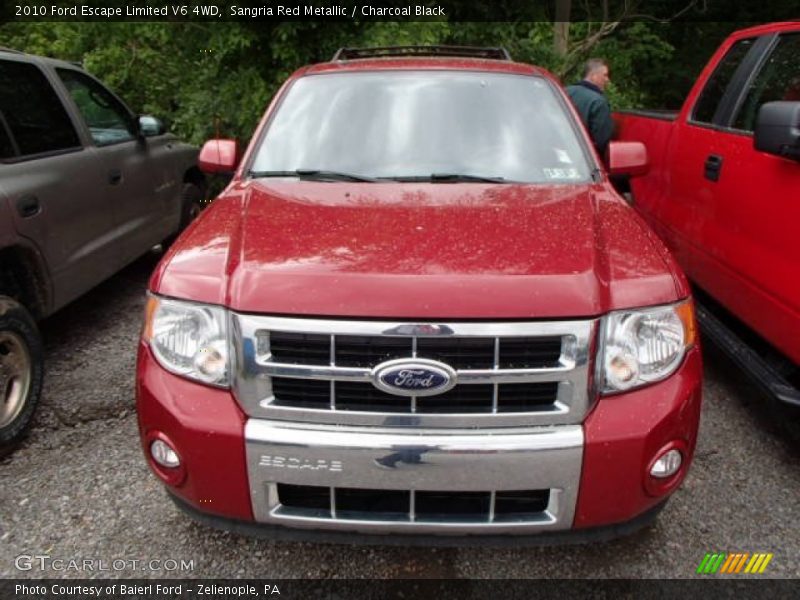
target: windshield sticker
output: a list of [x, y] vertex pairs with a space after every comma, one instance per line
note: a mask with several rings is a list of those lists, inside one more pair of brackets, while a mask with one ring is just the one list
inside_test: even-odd
[[570, 158], [566, 151], [559, 148], [555, 148], [555, 152], [559, 162], [567, 164], [573, 164], [573, 162]]
[[543, 172], [546, 178], [550, 180], [575, 180], [581, 178], [578, 170], [574, 168], [542, 168]]

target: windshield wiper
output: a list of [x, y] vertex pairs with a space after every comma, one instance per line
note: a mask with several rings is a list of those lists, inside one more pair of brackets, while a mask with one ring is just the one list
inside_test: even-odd
[[291, 171], [250, 171], [249, 176], [255, 178], [278, 177], [297, 177], [304, 180], [333, 181], [375, 182], [378, 181], [376, 179], [354, 174], [336, 171], [309, 169], [299, 169]]
[[434, 173], [430, 175], [430, 180], [434, 182], [477, 182], [504, 183], [508, 182], [503, 177], [489, 176], [483, 176], [466, 174], [452, 173]]
[[434, 173], [424, 176], [402, 176], [391, 178], [397, 181], [415, 182], [418, 181], [423, 182], [446, 183], [471, 182], [506, 183], [515, 183], [502, 177], [483, 176], [457, 173]]

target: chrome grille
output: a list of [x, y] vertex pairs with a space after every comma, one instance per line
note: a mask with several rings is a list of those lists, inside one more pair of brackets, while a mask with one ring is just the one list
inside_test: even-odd
[[[496, 411], [494, 405], [494, 386], [490, 384], [462, 385], [439, 395], [416, 398], [414, 413], [453, 413], [456, 406], [461, 413], [523, 412], [553, 407], [558, 393], [558, 382], [542, 382], [538, 383], [498, 384]], [[352, 382], [340, 382], [335, 385], [335, 410], [405, 413], [412, 413], [412, 402], [410, 397], [400, 397], [379, 390], [370, 383]], [[319, 409], [324, 410], [329, 409], [331, 404], [331, 387], [328, 381], [272, 377], [272, 384], [275, 406]]]
[[[461, 427], [490, 426], [496, 427], [580, 423], [590, 407], [589, 349], [597, 327], [595, 320], [579, 321], [474, 323], [407, 323], [372, 321], [297, 319], [245, 315], [233, 315], [235, 371], [234, 390], [246, 413], [253, 417], [336, 424], [412, 427]], [[432, 359], [449, 365], [456, 371], [456, 386], [442, 394], [423, 397], [396, 396], [380, 390], [371, 383], [374, 366], [397, 358]]]

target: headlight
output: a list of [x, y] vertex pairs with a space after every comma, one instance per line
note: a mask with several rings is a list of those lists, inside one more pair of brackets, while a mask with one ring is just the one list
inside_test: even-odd
[[693, 305], [690, 299], [679, 304], [633, 311], [622, 311], [610, 313], [605, 319], [602, 352], [600, 357], [601, 373], [600, 389], [604, 393], [612, 393], [630, 389], [664, 379], [674, 372], [683, 360], [686, 350], [695, 343], [696, 331]]
[[144, 335], [160, 365], [171, 372], [215, 386], [227, 386], [229, 382], [229, 368], [226, 312], [222, 307], [184, 302], [152, 296], [148, 297]]

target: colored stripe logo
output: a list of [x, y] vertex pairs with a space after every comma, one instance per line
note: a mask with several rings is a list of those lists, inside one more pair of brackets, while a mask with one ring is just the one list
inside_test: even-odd
[[741, 573], [758, 574], [764, 573], [767, 566], [773, 557], [774, 553], [707, 553], [702, 560], [697, 569], [696, 573], [701, 574], [737, 574]]

